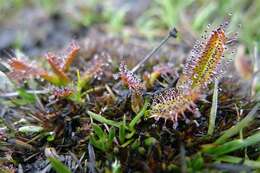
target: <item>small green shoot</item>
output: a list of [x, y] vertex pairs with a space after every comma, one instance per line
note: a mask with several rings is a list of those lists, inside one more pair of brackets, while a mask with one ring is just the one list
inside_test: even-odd
[[121, 145], [122, 143], [121, 147], [125, 147], [127, 146], [135, 140], [131, 138], [133, 137], [135, 133], [135, 126], [139, 121], [144, 114], [147, 109], [148, 105], [148, 100], [146, 100], [141, 110], [128, 125], [126, 122], [125, 115], [122, 122], [116, 122], [112, 120], [107, 119], [101, 115], [94, 113], [90, 111], [87, 112], [90, 117], [97, 121], [104, 124], [111, 125], [112, 127], [113, 128], [110, 128], [109, 135], [107, 135], [107, 133], [103, 131], [101, 127], [95, 124], [93, 124], [94, 134], [99, 138], [97, 139], [93, 136], [90, 137], [90, 140], [93, 146], [103, 151], [106, 151], [111, 148], [115, 134], [115, 130], [113, 127], [118, 127], [119, 133], [119, 141]]
[[115, 160], [112, 165], [112, 173], [121, 173], [122, 172], [121, 167], [120, 161], [116, 160]]
[[118, 122], [111, 120], [107, 119], [101, 115], [95, 113], [91, 111], [87, 111], [88, 115], [95, 120], [100, 122], [106, 124], [117, 127], [118, 128], [119, 128], [121, 124], [122, 123]]
[[36, 102], [36, 99], [34, 94], [26, 92], [26, 90], [22, 88], [20, 88], [17, 90], [18, 94], [21, 98], [14, 99], [13, 101], [14, 103], [22, 106], [23, 105], [32, 104]]
[[102, 128], [96, 124], [92, 124], [93, 128], [94, 135], [91, 136], [90, 139], [91, 144], [97, 148], [105, 152], [106, 151], [107, 151], [112, 148], [110, 147], [112, 146], [115, 135], [115, 131], [114, 127], [112, 127], [109, 129], [109, 133], [104, 132]]
[[126, 119], [124, 115], [123, 120], [123, 124], [120, 125], [119, 130], [119, 139], [120, 143], [124, 143], [125, 142], [126, 130], [127, 129], [126, 124]]
[[58, 173], [71, 173], [70, 169], [66, 166], [58, 159], [54, 157], [48, 157], [48, 159], [50, 162], [54, 170]]

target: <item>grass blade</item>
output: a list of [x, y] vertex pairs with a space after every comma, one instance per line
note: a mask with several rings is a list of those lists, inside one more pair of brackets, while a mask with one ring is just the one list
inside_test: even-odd
[[209, 126], [208, 131], [208, 135], [212, 135], [214, 131], [215, 126], [215, 122], [217, 113], [217, 109], [218, 105], [217, 107], [218, 99], [218, 80], [215, 80], [214, 90], [212, 102], [212, 105], [210, 113]]
[[245, 165], [249, 166], [250, 167], [259, 169], [260, 167], [260, 161], [256, 161], [242, 158], [238, 157], [237, 157], [226, 155], [227, 156], [222, 156], [217, 158], [216, 160], [219, 161], [227, 162], [230, 163], [241, 164], [241, 162]]
[[243, 140], [244, 139], [239, 139], [224, 143], [224, 144], [218, 146], [214, 145], [210, 146], [212, 147], [204, 148], [204, 152], [208, 154], [210, 154], [214, 156], [221, 156], [221, 155], [229, 153], [246, 147], [256, 144], [260, 142], [260, 132], [259, 132], [255, 134], [250, 136]]
[[258, 103], [248, 114], [244, 119], [239, 122], [234, 126], [224, 132], [223, 135], [218, 138], [214, 143], [215, 144], [221, 144], [225, 142], [226, 140], [235, 135], [239, 133], [241, 130], [242, 129], [248, 126], [252, 123], [255, 118], [255, 115], [258, 109], [259, 105]]
[[130, 123], [129, 126], [130, 129], [133, 129], [134, 127], [144, 114], [147, 109], [148, 105], [148, 100], [145, 100], [145, 102], [143, 108], [141, 110], [134, 118]]

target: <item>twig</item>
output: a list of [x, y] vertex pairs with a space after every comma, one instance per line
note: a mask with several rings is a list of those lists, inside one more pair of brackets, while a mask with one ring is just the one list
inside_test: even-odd
[[[12, 92], [8, 93], [4, 93], [0, 95], [0, 98], [6, 98], [19, 96], [19, 93], [17, 92]], [[49, 90], [27, 90], [26, 93], [35, 94], [45, 94], [49, 92]]]
[[169, 31], [169, 33], [160, 43], [157, 47], [156, 47], [149, 53], [143, 58], [142, 59], [131, 71], [133, 73], [137, 71], [153, 54], [154, 56], [154, 52], [155, 54], [171, 37], [176, 38], [177, 36], [177, 31], [175, 27], [173, 28]]
[[256, 86], [259, 79], [259, 77], [257, 75], [259, 71], [260, 66], [258, 54], [258, 47], [257, 49], [258, 44], [256, 43], [255, 42], [254, 51], [254, 66], [253, 68], [254, 74], [252, 78], [251, 91], [251, 95], [253, 98], [256, 94]]

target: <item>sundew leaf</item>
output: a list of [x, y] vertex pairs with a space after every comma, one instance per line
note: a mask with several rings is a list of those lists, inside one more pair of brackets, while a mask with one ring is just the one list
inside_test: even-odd
[[[179, 117], [185, 118], [185, 111], [189, 111], [195, 114], [199, 114], [198, 110], [195, 104], [196, 101], [200, 99], [203, 93], [203, 90], [208, 88], [209, 84], [213, 81], [218, 79], [224, 71], [226, 65], [224, 64], [228, 61], [224, 57], [228, 44], [229, 39], [236, 40], [235, 37], [229, 38], [226, 32], [229, 22], [227, 21], [223, 24], [222, 24], [211, 32], [209, 36], [203, 35], [201, 41], [197, 41], [194, 47], [191, 51], [191, 53], [186, 62], [184, 68], [183, 73], [180, 77], [177, 83], [176, 88], [169, 88], [159, 93], [154, 96], [153, 101], [150, 112], [151, 116], [157, 119], [161, 118], [173, 120], [175, 128], [177, 124]], [[214, 127], [211, 120], [211, 126], [210, 128]], [[209, 133], [213, 133], [211, 128]]]
[[221, 69], [222, 62], [224, 57], [224, 53], [226, 45], [228, 39], [225, 33], [224, 27], [221, 26], [212, 31], [208, 39], [205, 37], [204, 39], [207, 41], [198, 41], [191, 52], [191, 54], [186, 63], [183, 74], [180, 78], [177, 84], [177, 87], [180, 88], [192, 89], [197, 88], [206, 88], [208, 84], [212, 82], [217, 75], [217, 74], [221, 73], [220, 69]]

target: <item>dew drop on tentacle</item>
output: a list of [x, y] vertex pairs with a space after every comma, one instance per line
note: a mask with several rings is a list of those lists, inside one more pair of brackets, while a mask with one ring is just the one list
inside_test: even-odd
[[194, 117], [197, 118], [201, 117], [201, 113], [198, 108], [195, 108], [194, 113]]
[[152, 128], [156, 128], [157, 126], [154, 122], [152, 125]]
[[183, 119], [185, 120], [185, 124], [190, 124], [191, 121], [190, 120], [186, 118], [187, 119]]
[[157, 122], [161, 119], [159, 118], [161, 117], [157, 116], [153, 118], [155, 119], [155, 121]]
[[172, 128], [175, 129], [177, 129], [178, 125], [178, 122], [173, 122]]

